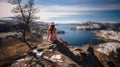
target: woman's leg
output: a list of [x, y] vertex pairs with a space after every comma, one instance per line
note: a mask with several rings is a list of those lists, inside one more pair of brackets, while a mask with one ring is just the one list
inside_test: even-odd
[[62, 37], [57, 37], [58, 41], [65, 44], [69, 44], [61, 38]]

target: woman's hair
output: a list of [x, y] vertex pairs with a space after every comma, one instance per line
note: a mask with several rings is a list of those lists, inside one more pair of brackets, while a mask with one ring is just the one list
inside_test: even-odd
[[55, 28], [55, 26], [54, 25], [50, 25], [48, 29], [48, 33], [52, 33], [51, 34], [54, 32]]

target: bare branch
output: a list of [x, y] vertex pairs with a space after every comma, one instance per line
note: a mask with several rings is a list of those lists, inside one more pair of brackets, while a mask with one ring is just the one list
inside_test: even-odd
[[34, 0], [28, 0], [28, 2], [26, 3], [22, 3], [22, 0], [8, 0], [8, 2], [12, 4], [16, 4], [16, 8], [15, 6], [13, 10], [12, 8], [12, 12], [18, 15], [17, 17], [18, 17], [20, 22], [25, 25], [22, 27], [24, 27], [22, 32], [23, 36], [22, 34], [23, 40], [25, 42], [27, 42], [25, 38], [26, 38], [26, 30], [28, 27], [29, 23], [30, 23], [35, 19], [37, 18], [33, 15], [36, 15], [34, 14], [38, 12], [37, 8], [35, 8], [33, 7], [34, 3]]

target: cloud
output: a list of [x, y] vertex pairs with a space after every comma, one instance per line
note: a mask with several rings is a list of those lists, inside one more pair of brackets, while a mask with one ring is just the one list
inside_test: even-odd
[[120, 10], [120, 6], [119, 8], [120, 4], [107, 4], [109, 5], [105, 5], [100, 8], [102, 9], [103, 7], [103, 10]]
[[0, 0], [0, 2], [7, 2], [7, 0]]
[[[62, 24], [75, 23], [81, 23], [83, 21], [77, 20], [58, 20], [54, 21], [54, 19], [53, 22], [55, 22], [55, 24], [59, 24], [57, 23]], [[51, 22], [52, 22], [52, 20], [50, 21], [45, 21], [50, 23]]]
[[[89, 7], [75, 6], [71, 6], [67, 5], [69, 6], [57, 5], [48, 5], [50, 6], [39, 5], [35, 6], [40, 8], [40, 12], [36, 14], [38, 15], [36, 16], [40, 16], [41, 17], [40, 20], [45, 21], [49, 20], [51, 18], [56, 18], [54, 17], [58, 18], [62, 17], [61, 18], [64, 16], [80, 15], [84, 15], [87, 14], [87, 15], [91, 14], [95, 14], [96, 12], [95, 11], [108, 10], [120, 10], [120, 7], [117, 6], [120, 6], [119, 4], [106, 4], [108, 5], [99, 6], [95, 7], [97, 6], [93, 7]], [[90, 12], [90, 11], [94, 11], [94, 12]]]
[[50, 20], [52, 18], [62, 18], [68, 16], [73, 16], [77, 15], [90, 14], [86, 12], [71, 12], [67, 11], [69, 12], [65, 12], [61, 11], [63, 12], [40, 12], [35, 15], [40, 17], [40, 20], [45, 21]]
[[2, 17], [13, 16], [15, 14], [11, 13], [11, 10], [14, 6], [6, 2], [0, 2], [0, 19]]
[[63, 12], [61, 11], [65, 12], [63, 11], [70, 11], [68, 12], [72, 11], [70, 12], [75, 11], [88, 11], [92, 10], [90, 11], [95, 10], [120, 10], [120, 6], [119, 8], [120, 4], [105, 4], [107, 5], [96, 6], [92, 7], [88, 6], [85, 7], [77, 5], [78, 6], [71, 6], [67, 5], [69, 6], [57, 5], [48, 5], [50, 6], [38, 5], [38, 6], [41, 10], [42, 11], [58, 11]]
[[[93, 6], [83, 6], [85, 7], [78, 5], [35, 5], [35, 7], [39, 7], [40, 8], [40, 12], [39, 12], [35, 15], [40, 17], [40, 21], [54, 21], [54, 17], [55, 18], [62, 18], [64, 19], [62, 20], [58, 20], [55, 22], [60, 23], [65, 23], [63, 22], [69, 23], [80, 22], [79, 18], [78, 20], [74, 18], [72, 18], [76, 20], [69, 20], [69, 21], [65, 19], [62, 17], [68, 16], [87, 15], [95, 14], [96, 12], [94, 11], [99, 11], [103, 10], [101, 11], [108, 10], [120, 10], [120, 4], [103, 4], [105, 5]], [[1, 9], [0, 13], [0, 17], [14, 16], [13, 15], [15, 14], [11, 13], [11, 10], [14, 6], [8, 3], [3, 0], [1, 0], [0, 3], [0, 11]], [[93, 11], [95, 12], [90, 12]], [[53, 19], [51, 19], [52, 17]]]
[[82, 9], [79, 9], [79, 6], [63, 6], [57, 5], [45, 6], [39, 5], [41, 6], [36, 6], [40, 8], [40, 12], [36, 14], [36, 16], [40, 16], [41, 17], [40, 20], [45, 21], [49, 20], [51, 18], [59, 18], [65, 16], [69, 16], [77, 15], [81, 15], [85, 14], [83, 15], [88, 14], [92, 14], [90, 12], [86, 12], [80, 11]]

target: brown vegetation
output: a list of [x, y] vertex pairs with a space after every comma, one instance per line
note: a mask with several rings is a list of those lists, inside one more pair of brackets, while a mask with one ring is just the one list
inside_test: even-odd
[[0, 48], [0, 66], [3, 65], [11, 64], [12, 63], [17, 59], [25, 55], [23, 54], [29, 51], [29, 48], [23, 43], [18, 43], [20, 44], [15, 44], [13, 45]]

